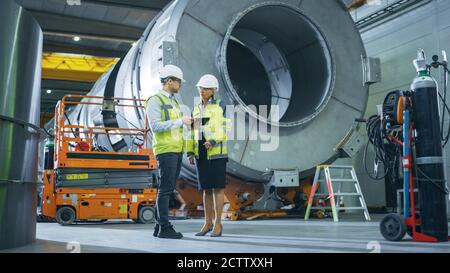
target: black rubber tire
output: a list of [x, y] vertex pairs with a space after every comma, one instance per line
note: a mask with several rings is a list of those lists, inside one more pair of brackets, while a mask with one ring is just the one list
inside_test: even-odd
[[407, 227], [406, 222], [403, 216], [393, 213], [394, 214], [389, 214], [384, 217], [380, 223], [380, 231], [382, 235], [386, 240], [391, 241], [401, 241], [404, 237], [407, 231]]
[[65, 226], [72, 225], [76, 220], [76, 213], [74, 209], [70, 207], [62, 207], [58, 209], [56, 216], [56, 221], [61, 225]]
[[142, 224], [151, 224], [155, 222], [155, 220], [156, 212], [154, 208], [149, 206], [144, 206], [139, 209], [139, 211], [138, 222]]

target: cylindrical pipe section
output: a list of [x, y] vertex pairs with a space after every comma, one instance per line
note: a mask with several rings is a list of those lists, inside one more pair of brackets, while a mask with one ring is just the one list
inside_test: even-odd
[[[268, 169], [298, 169], [304, 176], [316, 165], [333, 162], [337, 157], [336, 147], [352, 126], [355, 119], [364, 116], [368, 95], [368, 87], [363, 83], [362, 59], [366, 54], [360, 35], [345, 6], [340, 0], [319, 1], [313, 0], [248, 0], [232, 1], [210, 0], [177, 0], [172, 2], [150, 24], [140, 40], [121, 62], [99, 80], [92, 91], [92, 95], [136, 98], [145, 99], [159, 91], [161, 87], [158, 71], [166, 64], [176, 64], [184, 70], [186, 82], [178, 96], [180, 102], [191, 108], [199, 97], [196, 84], [203, 74], [215, 74], [219, 79], [221, 88], [217, 96], [234, 110], [247, 112], [247, 118], [234, 120], [234, 136], [229, 142], [229, 155], [228, 174], [248, 182], [266, 182], [271, 177], [265, 175]], [[73, 110], [69, 117], [72, 123], [85, 125], [102, 124], [124, 127], [144, 126], [145, 112], [119, 108], [115, 117], [104, 117], [97, 107], [83, 106]], [[105, 137], [97, 142], [110, 150], [123, 151], [134, 148], [135, 140], [128, 138], [110, 140]], [[195, 180], [195, 169], [186, 161], [181, 172], [184, 178]], [[264, 114], [263, 107], [267, 109], [267, 114], [279, 111], [278, 119], [270, 119]], [[239, 138], [238, 130], [243, 128], [243, 135]]]
[[0, 17], [0, 146], [0, 249], [16, 247], [31, 243], [36, 239], [37, 174], [38, 150], [39, 133], [27, 125], [29, 124], [39, 127], [42, 43], [43, 37], [42, 32], [38, 24], [32, 16], [12, 0], [5, 0], [1, 2]]

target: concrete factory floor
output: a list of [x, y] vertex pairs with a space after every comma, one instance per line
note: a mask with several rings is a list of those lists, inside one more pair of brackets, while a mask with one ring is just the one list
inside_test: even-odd
[[[201, 219], [179, 220], [173, 222], [177, 230], [181, 231], [186, 237], [182, 240], [165, 240], [152, 237], [153, 225], [139, 225], [128, 222], [109, 222], [101, 224], [78, 224], [67, 228], [54, 223], [39, 223], [37, 227], [37, 242], [32, 245], [3, 252], [35, 252], [66, 253], [75, 245], [80, 244], [80, 252], [89, 253], [95, 252], [110, 253], [124, 252], [191, 253], [201, 252], [206, 253], [234, 253], [238, 252], [247, 253], [308, 253], [333, 252], [368, 253], [378, 249], [383, 253], [450, 253], [450, 243], [441, 243], [437, 244], [413, 242], [408, 236], [403, 242], [386, 242], [379, 233], [378, 222], [382, 215], [373, 215], [374, 222], [363, 222], [354, 218], [344, 218], [338, 223], [334, 223], [330, 220], [313, 220], [308, 222], [296, 219], [244, 221], [234, 222], [224, 221], [224, 236], [220, 238], [200, 237], [193, 236], [203, 224]], [[67, 243], [72, 242], [69, 249]]]

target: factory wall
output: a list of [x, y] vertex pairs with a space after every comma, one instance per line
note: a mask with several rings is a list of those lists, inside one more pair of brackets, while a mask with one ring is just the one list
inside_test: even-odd
[[[429, 58], [445, 49], [450, 55], [450, 0], [436, 0], [428, 1], [424, 0], [424, 5], [393, 18], [383, 24], [360, 30], [368, 55], [381, 58], [382, 82], [370, 87], [369, 100], [366, 115], [368, 117], [376, 113], [376, 105], [382, 104], [387, 93], [394, 90], [409, 90], [412, 81], [416, 74], [412, 62], [416, 55], [417, 49], [422, 48], [427, 52]], [[362, 162], [363, 151], [361, 151], [355, 160], [355, 165], [369, 206], [385, 206], [385, 193], [384, 181], [376, 182], [372, 180], [366, 175]], [[447, 178], [450, 170], [450, 144], [445, 148], [446, 164], [446, 172]], [[435, 71], [434, 74], [442, 92], [443, 73]], [[369, 10], [376, 7], [368, 7]], [[449, 121], [448, 115], [445, 120]]]

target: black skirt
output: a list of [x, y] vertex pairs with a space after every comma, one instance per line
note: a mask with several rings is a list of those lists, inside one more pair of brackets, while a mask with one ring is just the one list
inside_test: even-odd
[[196, 159], [197, 175], [199, 190], [218, 189], [224, 189], [226, 180], [226, 166], [228, 159], [226, 158], [210, 160], [207, 159], [207, 151], [203, 144], [205, 143], [205, 140], [199, 142], [199, 159]]

